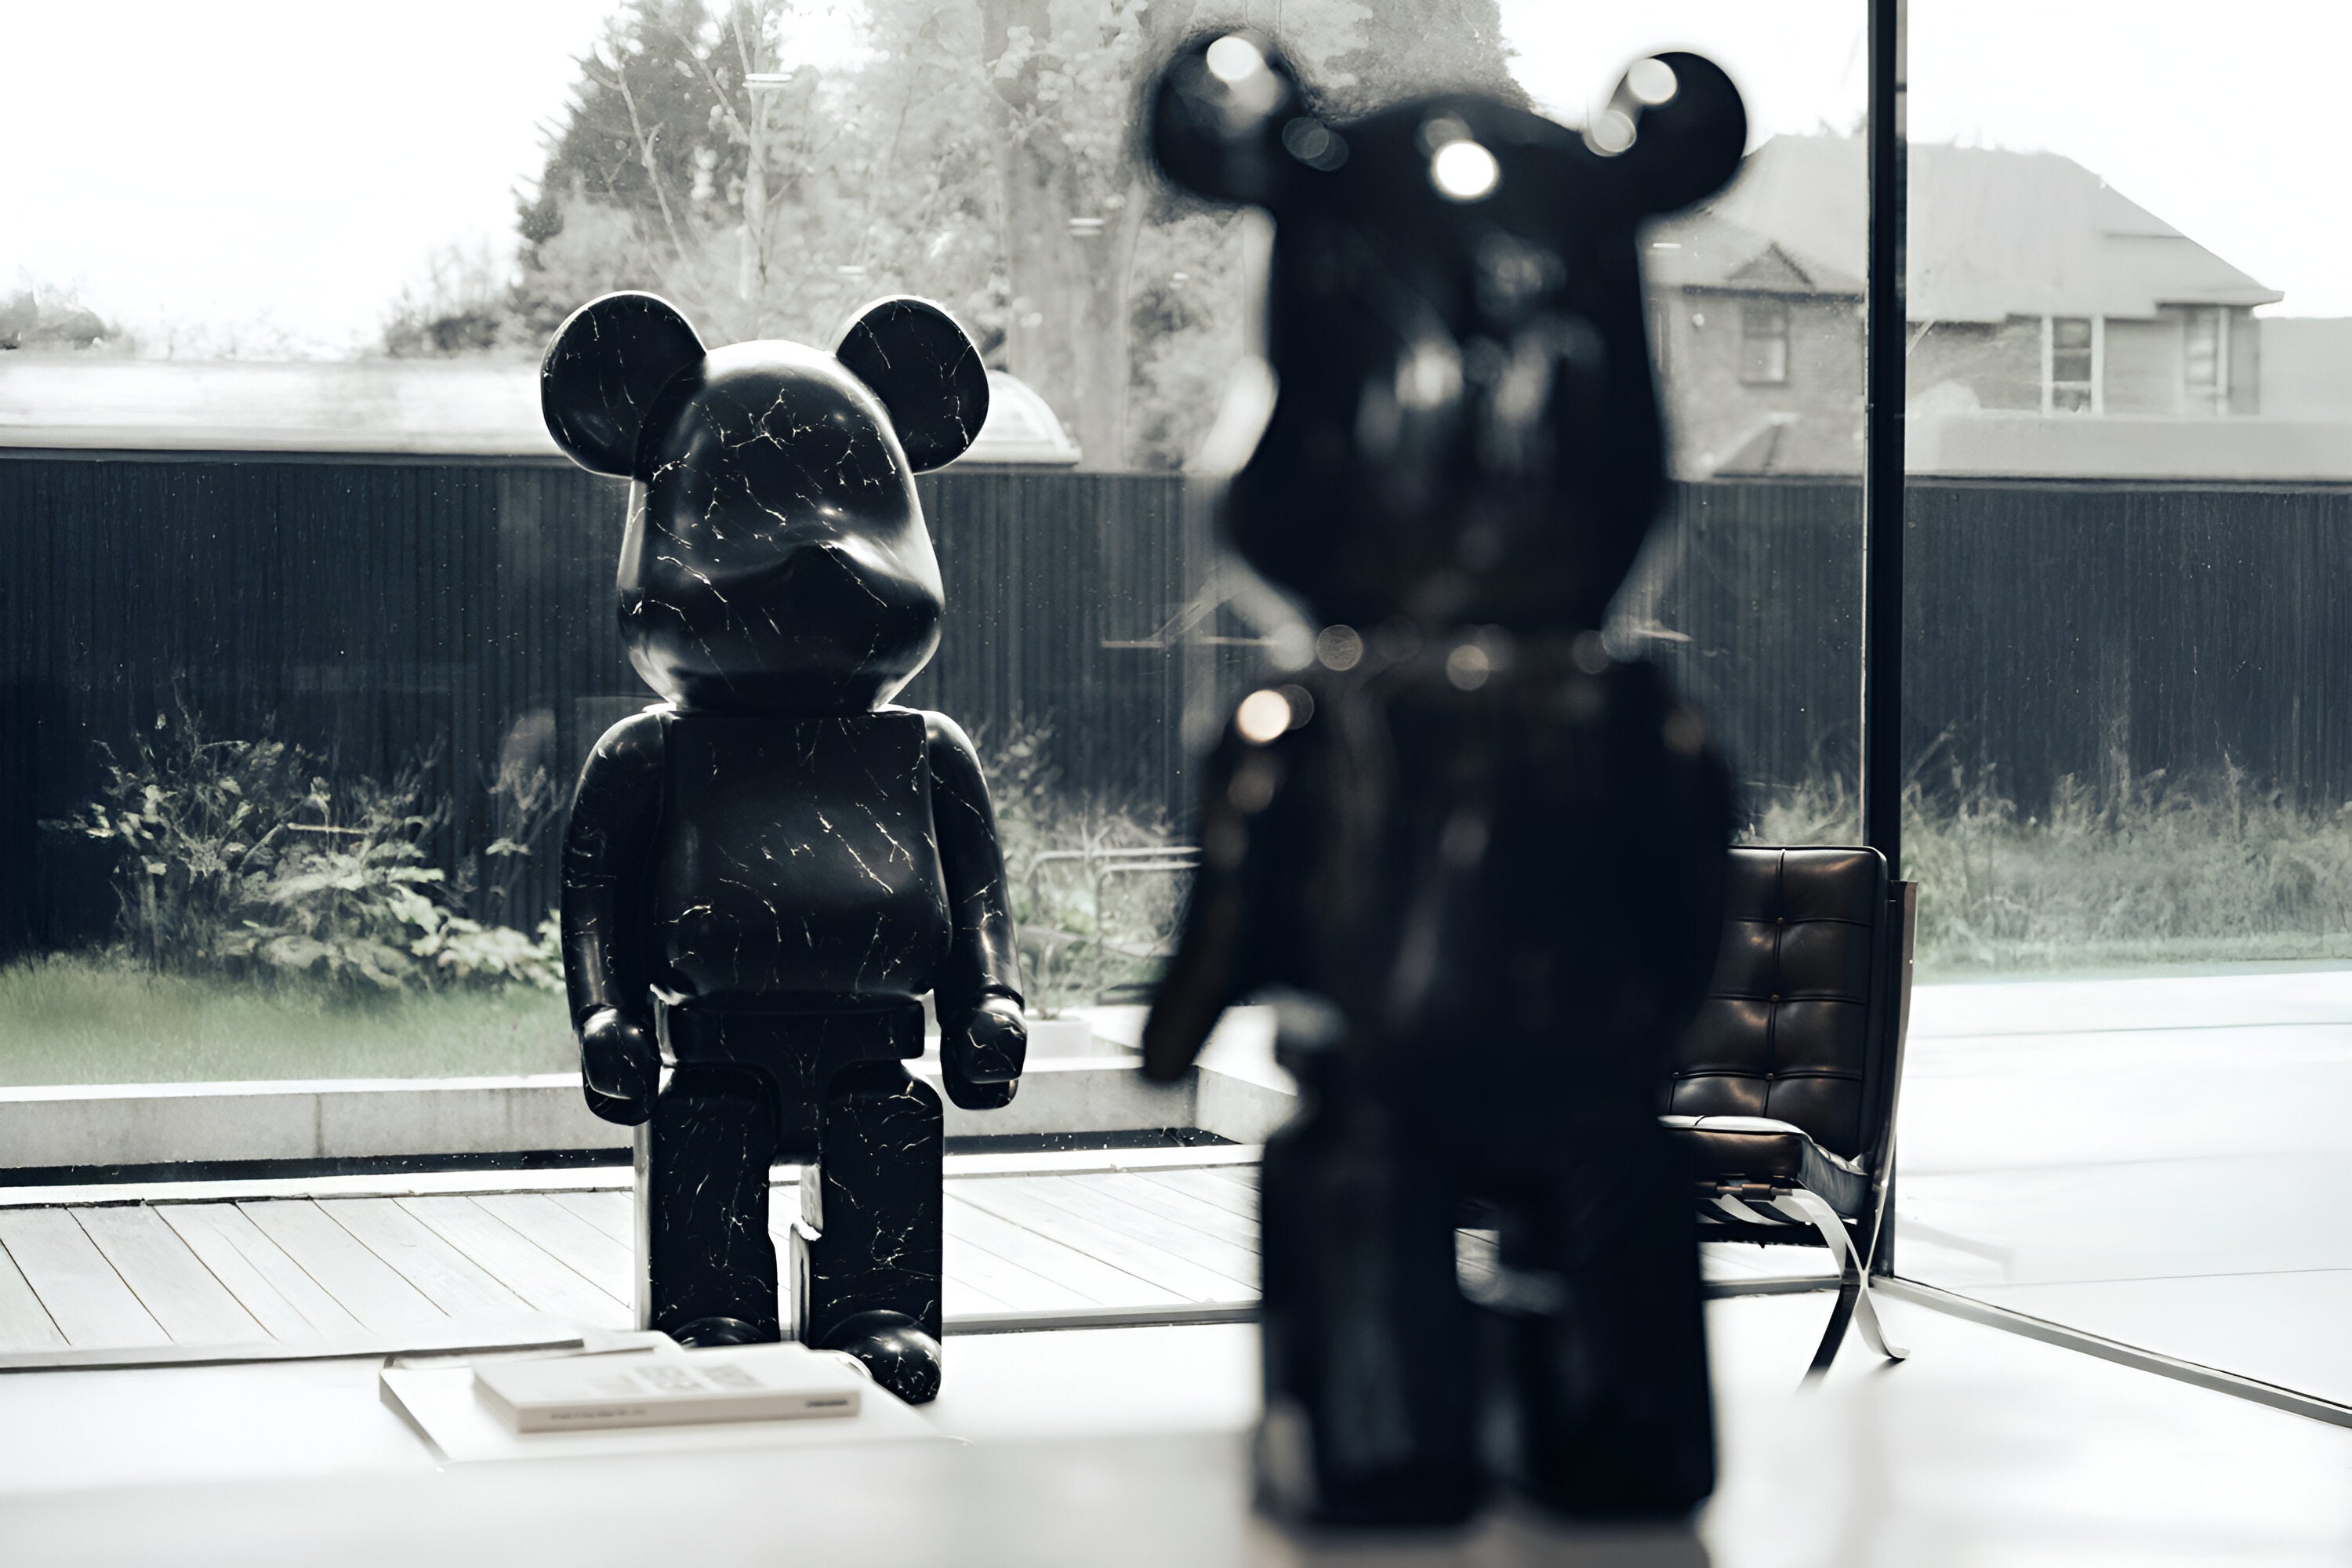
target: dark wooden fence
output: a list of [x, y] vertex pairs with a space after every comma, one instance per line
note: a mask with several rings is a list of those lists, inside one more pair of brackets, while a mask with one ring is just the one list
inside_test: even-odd
[[[103, 932], [113, 907], [97, 847], [37, 827], [90, 799], [101, 776], [100, 743], [119, 749], [181, 693], [218, 734], [278, 733], [329, 755], [341, 771], [385, 776], [426, 752], [456, 811], [437, 850], [462, 862], [509, 826], [490, 789], [504, 765], [545, 766], [564, 782], [602, 727], [648, 699], [624, 658], [612, 606], [622, 487], [546, 463], [28, 455], [0, 461], [0, 947], [67, 944]], [[2352, 489], [1983, 483], [1916, 484], [1911, 492], [1906, 735], [1913, 754], [1991, 766], [1994, 785], [2032, 810], [2064, 774], [2092, 780], [2235, 767], [2311, 805], [2352, 800]], [[1184, 717], [1218, 710], [1247, 670], [1232, 623], [1196, 616], [1211, 552], [1180, 481], [1165, 477], [954, 469], [921, 482], [951, 606], [940, 653], [907, 698], [953, 713], [989, 742], [1043, 726], [1069, 793], [1184, 823], [1190, 805]], [[1651, 572], [1621, 607], [1712, 717], [1745, 782], [1761, 789], [1852, 775], [1858, 690], [1859, 489], [1848, 483], [1763, 482], [1682, 486]], [[545, 852], [528, 860], [490, 913], [525, 924], [551, 897]]]
[[[2214, 777], [2230, 768], [2305, 806], [2336, 808], [2352, 796], [2352, 487], [1917, 480], [1908, 488], [1904, 699], [1906, 753], [1931, 795], [1949, 788], [1952, 765], [2032, 813], [2064, 777], [2109, 790], [2159, 771], [2177, 783]], [[1651, 645], [1710, 714], [1745, 782], [1761, 788], [1853, 776], [1859, 693], [1860, 493], [1858, 486], [1784, 481], [1681, 487], [1651, 600], [1629, 595], [1628, 619], [1663, 634]]]
[[[478, 862], [478, 852], [513, 824], [492, 789], [503, 767], [547, 767], [563, 784], [605, 725], [652, 700], [627, 664], [616, 627], [613, 579], [625, 488], [564, 464], [31, 456], [0, 463], [0, 948], [68, 944], [104, 932], [113, 912], [101, 847], [38, 826], [79, 809], [100, 785], [104, 759], [183, 698], [216, 735], [275, 733], [324, 754], [339, 773], [386, 777], [425, 754], [454, 812], [436, 850], [450, 863], [509, 872], [491, 915], [528, 926], [552, 899], [551, 843], [524, 862]], [[985, 748], [1044, 729], [1063, 789], [1145, 815], [1181, 818], [1190, 794], [1181, 720], [1189, 689], [1233, 679], [1231, 658], [1206, 661], [1171, 632], [1206, 568], [1180, 485], [1161, 477], [972, 469], [921, 480], [950, 605], [940, 655], [905, 696], [964, 721]]]

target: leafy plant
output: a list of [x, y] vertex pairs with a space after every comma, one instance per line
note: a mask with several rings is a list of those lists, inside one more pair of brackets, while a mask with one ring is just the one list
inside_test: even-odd
[[447, 879], [445, 870], [426, 864], [421, 841], [444, 814], [418, 809], [423, 791], [421, 772], [412, 768], [386, 787], [363, 780], [339, 796], [324, 778], [315, 777], [298, 811], [317, 816], [317, 822], [288, 822], [289, 840], [270, 872], [247, 886], [256, 910], [242, 921], [247, 934], [228, 944], [231, 952], [255, 954], [278, 969], [311, 973], [341, 985], [360, 983], [394, 990], [415, 978], [415, 964], [405, 945], [409, 930], [434, 910], [425, 889]]
[[475, 913], [518, 911], [526, 895], [530, 861], [562, 820], [566, 799], [550, 765], [555, 748], [555, 727], [552, 710], [541, 708], [525, 715], [509, 732], [496, 770], [483, 780], [497, 822], [497, 837], [481, 851], [479, 861], [484, 873], [473, 910]]
[[[1925, 971], [1950, 973], [2162, 963], [2352, 958], [2352, 806], [2312, 807], [2261, 787], [2227, 759], [2213, 773], [2178, 779], [2160, 770], [2104, 784], [2063, 777], [2041, 813], [2027, 812], [2000, 790], [1996, 770], [1946, 762], [1934, 782], [1915, 776], [1905, 793], [1904, 873], [1920, 885], [1919, 963]], [[1842, 786], [1814, 784], [1775, 795], [1758, 814], [1752, 836], [1763, 842], [1853, 841], [1854, 815]]]
[[310, 772], [310, 758], [282, 742], [207, 740], [195, 715], [183, 702], [176, 721], [158, 711], [152, 734], [136, 738], [127, 764], [107, 749], [107, 783], [83, 816], [47, 826], [106, 842], [115, 850], [120, 932], [130, 951], [152, 968], [197, 970], [222, 964], [244, 941], [241, 921], [257, 881], [273, 875]]
[[176, 718], [159, 711], [152, 731], [136, 738], [129, 762], [109, 755], [108, 782], [83, 816], [58, 825], [115, 847], [120, 935], [128, 952], [155, 971], [309, 980], [340, 992], [387, 992], [444, 981], [498, 980], [560, 989], [560, 958], [551, 921], [534, 936], [467, 918], [452, 902], [464, 889], [429, 858], [426, 845], [447, 814], [446, 803], [427, 804], [427, 765], [411, 765], [387, 784], [365, 778], [337, 785], [320, 772], [317, 757], [282, 740], [209, 740], [197, 715], [183, 701]]
[[420, 899], [408, 918], [420, 933], [409, 945], [409, 952], [429, 963], [441, 976], [460, 981], [496, 980], [521, 983], [550, 993], [562, 993], [564, 984], [558, 918], [550, 913], [531, 936], [509, 926], [488, 924], [457, 914]]
[[1028, 724], [1013, 729], [1003, 744], [981, 746], [1011, 887], [1029, 1005], [1048, 1017], [1066, 1008], [1137, 994], [1156, 978], [1171, 944], [1186, 883], [1174, 837], [1163, 823], [1102, 802], [1075, 800], [1063, 791], [1050, 756], [1051, 729]]

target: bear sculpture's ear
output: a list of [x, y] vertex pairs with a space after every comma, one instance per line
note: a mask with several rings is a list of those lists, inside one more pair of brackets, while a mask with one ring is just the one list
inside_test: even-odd
[[940, 306], [912, 296], [883, 298], [862, 310], [843, 334], [834, 353], [843, 364], [876, 393], [888, 413], [911, 468], [920, 473], [942, 467], [963, 454], [977, 437], [987, 416], [990, 398], [986, 371], [977, 349], [961, 327]]
[[556, 443], [581, 466], [593, 471], [620, 477], [639, 477], [638, 441], [656, 395], [681, 371], [702, 361], [707, 352], [685, 317], [667, 302], [647, 293], [618, 292], [600, 298], [578, 309], [553, 334], [541, 364], [541, 397], [543, 416]]
[[1718, 66], [1698, 55], [1677, 51], [1644, 58], [1629, 67], [1610, 102], [1585, 132], [1586, 145], [1610, 161], [1627, 205], [1642, 213], [1663, 214], [1688, 206], [1721, 190], [1737, 175], [1745, 153], [1748, 128], [1744, 105], [1736, 86]]
[[1312, 115], [1294, 69], [1269, 40], [1253, 32], [1235, 30], [1203, 35], [1178, 50], [1161, 70], [1151, 91], [1149, 113], [1150, 153], [1166, 178], [1178, 187], [1214, 202], [1275, 206], [1294, 183], [1314, 172], [1336, 171], [1348, 156], [1344, 139]]

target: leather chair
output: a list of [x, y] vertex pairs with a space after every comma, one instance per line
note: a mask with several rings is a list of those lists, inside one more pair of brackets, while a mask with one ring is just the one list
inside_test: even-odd
[[1907, 1353], [1886, 1344], [1868, 1290], [1872, 1266], [1884, 1263], [1895, 1110], [1907, 1017], [1916, 910], [1916, 884], [1889, 881], [1883, 856], [1868, 847], [1743, 847], [1733, 850], [1727, 887], [1726, 945], [1706, 1000], [1679, 1050], [1663, 1119], [1696, 1173], [1703, 1239], [1827, 1246], [1841, 1265], [1837, 1305], [1807, 1375], [1815, 1378], [1830, 1366], [1853, 1321], [1873, 1350], [1895, 1361]]

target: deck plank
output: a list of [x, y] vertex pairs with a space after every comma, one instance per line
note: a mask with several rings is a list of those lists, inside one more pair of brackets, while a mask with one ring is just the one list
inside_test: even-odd
[[0, 1247], [0, 1351], [65, 1348], [67, 1341], [5, 1249]]
[[1214, 1178], [1200, 1179], [1204, 1173], [1192, 1168], [1132, 1173], [1138, 1179], [1192, 1196], [1256, 1225], [1258, 1218], [1258, 1203], [1254, 1191], [1244, 1191], [1234, 1184]]
[[1142, 1178], [1129, 1172], [1050, 1178], [1068, 1182], [1202, 1232], [1257, 1256], [1260, 1250], [1257, 1224], [1191, 1194]]
[[626, 1248], [635, 1249], [634, 1193], [614, 1191], [563, 1192], [548, 1194], [552, 1200], [591, 1224]]
[[[944, 1239], [948, 1307], [952, 1316], [968, 1311], [1048, 1311], [1077, 1310], [1095, 1303], [1074, 1289], [992, 1253], [966, 1237], [950, 1232]], [[966, 1305], [983, 1299], [996, 1305]]]
[[959, 1196], [968, 1203], [1196, 1303], [1250, 1299], [1255, 1288], [1202, 1266], [1138, 1234], [1140, 1228], [1127, 1229], [1076, 1213], [1024, 1190], [1016, 1177], [971, 1182], [959, 1189]]
[[173, 1204], [155, 1205], [152, 1210], [277, 1342], [315, 1345], [331, 1339], [361, 1337], [365, 1331], [232, 1204]]
[[170, 1344], [172, 1340], [68, 1211], [50, 1208], [0, 1211], [0, 1241], [70, 1346], [138, 1347]]
[[[0, 1347], [124, 1347], [271, 1340], [299, 1345], [508, 1324], [536, 1314], [595, 1327], [625, 1325], [634, 1317], [634, 1195], [623, 1190], [423, 1194], [347, 1198], [277, 1198], [0, 1211]], [[958, 1177], [947, 1185], [944, 1304], [950, 1318], [1246, 1301], [1258, 1276], [1254, 1172], [1178, 1168]], [[781, 1252], [798, 1206], [789, 1183], [774, 1190], [771, 1218]]]
[[950, 1192], [946, 1204], [946, 1235], [1048, 1280], [1077, 1297], [1079, 1305], [1124, 1307], [1184, 1305], [1184, 1298], [1057, 1241], [963, 1202], [959, 1193]]
[[958, 1319], [974, 1316], [1003, 1314], [1019, 1310], [971, 1284], [968, 1277], [958, 1275], [950, 1267], [943, 1284], [941, 1309], [943, 1319]]
[[1259, 1190], [1259, 1166], [1233, 1164], [1192, 1166], [1180, 1168], [1198, 1176], [1240, 1188], [1255, 1199]]
[[635, 1298], [633, 1254], [629, 1244], [617, 1240], [550, 1194], [516, 1193], [479, 1195], [472, 1199], [478, 1206], [543, 1248], [624, 1307], [630, 1307]]
[[[972, 1263], [969, 1250], [950, 1237], [945, 1240], [944, 1275], [941, 1291], [941, 1309], [944, 1318], [1010, 1312], [1020, 1309], [994, 1295], [975, 1281], [982, 1274], [1001, 1273], [1012, 1267], [992, 1259]], [[787, 1317], [790, 1311], [790, 1251], [793, 1225], [800, 1211], [795, 1194], [789, 1191], [775, 1192], [771, 1206], [770, 1237], [776, 1252], [780, 1289]], [[1067, 1295], [1046, 1286], [1056, 1297], [1066, 1300]]]
[[585, 1326], [619, 1329], [631, 1326], [629, 1309], [537, 1244], [465, 1195], [408, 1197], [395, 1200], [400, 1207], [531, 1308]]
[[220, 1345], [262, 1342], [273, 1336], [152, 1208], [139, 1205], [79, 1208], [69, 1212], [150, 1313], [178, 1345]]
[[320, 1204], [321, 1210], [391, 1266], [453, 1320], [498, 1321], [529, 1316], [533, 1310], [516, 1292], [447, 1242], [390, 1197], [335, 1200]]
[[239, 1204], [242, 1212], [369, 1332], [386, 1334], [446, 1331], [450, 1317], [392, 1267], [310, 1200], [269, 1200]]
[[1069, 1178], [1000, 1178], [1000, 1188], [1031, 1198], [1138, 1243], [1169, 1254], [1230, 1281], [1229, 1296], [1247, 1297], [1256, 1291], [1261, 1273], [1257, 1253], [1138, 1206]]

